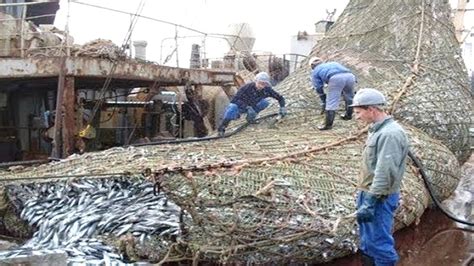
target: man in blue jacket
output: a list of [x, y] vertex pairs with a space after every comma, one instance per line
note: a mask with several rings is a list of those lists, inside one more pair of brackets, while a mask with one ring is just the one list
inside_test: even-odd
[[358, 183], [357, 216], [360, 234], [360, 249], [363, 259], [363, 265], [394, 266], [399, 259], [392, 234], [395, 212], [398, 206], [400, 194], [400, 184], [405, 171], [406, 159], [409, 147], [408, 139], [402, 127], [389, 115], [384, 112], [383, 107], [386, 103], [385, 97], [379, 91], [369, 88], [358, 90], [353, 100], [353, 105], [356, 119], [370, 124], [369, 132], [363, 153]]
[[281, 116], [285, 116], [287, 112], [285, 106], [285, 98], [271, 88], [270, 77], [266, 72], [261, 72], [256, 75], [254, 82], [247, 83], [239, 89], [227, 107], [225, 111], [223, 119], [218, 129], [218, 136], [224, 136], [226, 127], [227, 127], [231, 120], [239, 119], [241, 114], [246, 113], [246, 118], [249, 123], [254, 123], [256, 117], [258, 113], [268, 107], [269, 103], [265, 98], [271, 97], [278, 100], [280, 106], [279, 113]]
[[[340, 97], [342, 93], [346, 105], [345, 108], [345, 113], [340, 117], [345, 120], [352, 119], [353, 108], [351, 106], [354, 93], [355, 77], [348, 68], [336, 62], [323, 62], [321, 58], [317, 57], [312, 57], [309, 62], [311, 69], [311, 78], [313, 87], [318, 94], [321, 100], [321, 106], [324, 111], [325, 109], [325, 123], [319, 127], [319, 130], [327, 130], [332, 128], [337, 108], [338, 110]], [[326, 95], [323, 89], [324, 84], [328, 84], [328, 94]]]

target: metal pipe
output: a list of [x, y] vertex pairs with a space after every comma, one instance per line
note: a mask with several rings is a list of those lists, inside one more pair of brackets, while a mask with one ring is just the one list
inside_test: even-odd
[[[0, 4], [0, 7], [17, 6], [26, 6], [40, 4], [44, 4], [51, 3], [53, 2], [25, 2], [21, 3], [4, 3]], [[56, 2], [55, 0], [54, 2]]]
[[140, 107], [144, 107], [148, 105], [150, 105], [150, 106], [154, 104], [154, 101], [140, 102], [142, 101], [106, 101], [105, 103], [107, 107], [135, 107], [139, 108]]

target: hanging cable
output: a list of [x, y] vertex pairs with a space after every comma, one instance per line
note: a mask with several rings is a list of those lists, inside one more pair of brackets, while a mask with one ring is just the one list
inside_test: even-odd
[[178, 28], [179, 27], [175, 26], [175, 45], [176, 61], [176, 66], [179, 67], [179, 62], [178, 45]]
[[456, 217], [448, 211], [444, 209], [444, 208], [441, 203], [435, 196], [433, 192], [433, 189], [430, 182], [428, 180], [429, 178], [427, 174], [424, 170], [423, 166], [420, 160], [410, 151], [409, 150], [408, 155], [412, 160], [417, 168], [418, 168], [423, 180], [426, 187], [433, 201], [438, 208], [448, 217], [456, 222], [470, 226], [474, 226], [474, 223], [468, 221], [462, 220]]
[[[206, 33], [202, 31], [195, 29], [182, 25], [175, 23], [146, 16], [138, 14], [134, 16], [154, 21], [166, 24], [175, 26], [181, 28], [198, 33], [203, 34], [205, 35]], [[77, 0], [71, 0], [72, 2], [73, 3], [97, 8], [115, 12], [125, 14], [132, 14], [133, 16], [133, 13], [126, 12], [119, 10], [111, 8], [96, 5], [82, 2]]]
[[[89, 127], [95, 116], [98, 110], [105, 100], [105, 93], [109, 87], [111, 83], [112, 79], [112, 75], [113, 75], [117, 67], [118, 60], [116, 58], [113, 62], [110, 72], [107, 77], [102, 88], [99, 93], [99, 99], [95, 104], [92, 111], [91, 115], [87, 122], [87, 127]], [[136, 12], [131, 20], [129, 28], [120, 48], [120, 52], [123, 53], [127, 46], [131, 38], [132, 33], [139, 18], [139, 14], [143, 11], [145, 0], [141, 0], [139, 4]]]

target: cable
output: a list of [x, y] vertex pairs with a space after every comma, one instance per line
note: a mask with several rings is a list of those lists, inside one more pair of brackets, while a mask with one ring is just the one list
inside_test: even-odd
[[133, 15], [137, 17], [138, 17], [150, 20], [155, 21], [166, 24], [171, 25], [185, 29], [191, 31], [206, 35], [207, 33], [201, 31], [196, 29], [191, 28], [186, 26], [171, 22], [154, 18], [138, 14], [139, 15], [111, 8], [95, 5], [83, 2], [76, 0], [72, 0], [72, 3], [84, 5], [115, 12], [124, 14]]
[[[185, 143], [196, 142], [213, 140], [230, 137], [240, 132], [251, 124], [247, 122], [234, 129], [232, 132], [228, 133], [221, 137], [219, 136], [206, 137], [198, 138], [176, 139], [171, 140], [159, 141], [144, 143], [132, 144], [128, 146], [136, 146], [134, 147], [153, 145], [170, 144], [181, 143]], [[271, 114], [264, 115], [256, 119], [255, 120], [255, 121], [259, 121], [267, 119], [272, 117], [279, 116], [279, 113], [269, 113]], [[295, 102], [285, 105], [288, 107], [295, 103]], [[125, 147], [129, 147], [127, 146], [122, 146]]]
[[[226, 138], [234, 135], [246, 128], [251, 124], [247, 122], [236, 128], [231, 132], [221, 137], [220, 136], [216, 136], [197, 138], [175, 139], [171, 140], [159, 141], [144, 143], [134, 144], [129, 145], [131, 146], [136, 146], [134, 147], [145, 146], [154, 145], [169, 144], [184, 143], [197, 142], [213, 140], [224, 138]], [[277, 113], [271, 113], [273, 114], [268, 114], [256, 119], [256, 121], [264, 120], [265, 119], [280, 115]], [[126, 147], [128, 146], [123, 146]]]
[[412, 160], [417, 168], [418, 168], [427, 189], [436, 206], [449, 218], [459, 223], [464, 224], [470, 226], [474, 226], [474, 223], [472, 222], [465, 221], [453, 216], [453, 215], [443, 208], [440, 201], [434, 196], [433, 189], [431, 185], [428, 181], [428, 176], [424, 170], [422, 163], [419, 160], [411, 151], [410, 152], [409, 150], [408, 155]]
[[[90, 124], [93, 120], [100, 107], [104, 101], [105, 93], [109, 87], [112, 81], [112, 77], [117, 67], [118, 60], [113, 60], [113, 64], [109, 73], [105, 81], [103, 86], [99, 92], [99, 98], [92, 110], [90, 118], [87, 122]], [[124, 52], [127, 44], [129, 43], [132, 34], [135, 26], [138, 20], [139, 16], [142, 11], [144, 7], [145, 1], [143, 0], [139, 4], [137, 10], [132, 19], [128, 30], [122, 44], [120, 48], [120, 52]]]

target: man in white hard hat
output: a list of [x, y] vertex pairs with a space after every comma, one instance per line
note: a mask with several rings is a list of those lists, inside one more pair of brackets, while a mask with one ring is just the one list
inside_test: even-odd
[[[324, 62], [320, 57], [313, 57], [309, 59], [309, 64], [312, 70], [311, 73], [311, 78], [313, 87], [318, 94], [321, 100], [321, 106], [325, 113], [325, 123], [318, 128], [321, 130], [327, 130], [332, 128], [336, 112], [339, 106], [340, 97], [342, 93], [346, 105], [345, 108], [345, 113], [340, 117], [344, 120], [348, 120], [352, 119], [353, 108], [349, 106], [351, 105], [354, 94], [355, 77], [348, 68], [336, 62]], [[328, 92], [327, 97], [323, 89], [324, 84], [328, 84]]]
[[409, 146], [408, 139], [402, 127], [390, 116], [383, 111], [387, 101], [383, 94], [377, 90], [370, 88], [366, 88], [358, 91], [353, 100], [353, 106], [356, 119], [371, 124], [362, 157], [362, 162], [360, 170], [358, 186], [359, 191], [357, 201], [357, 220], [359, 225], [360, 239], [360, 250], [362, 254], [364, 265], [395, 265], [399, 258], [396, 251], [392, 231], [395, 211], [398, 206], [401, 180], [405, 171], [405, 160], [407, 156]]
[[239, 118], [241, 114], [245, 113], [247, 114], [246, 118], [249, 123], [254, 123], [256, 117], [258, 113], [268, 107], [269, 103], [265, 98], [271, 97], [277, 100], [280, 106], [279, 113], [281, 116], [285, 116], [287, 112], [285, 105], [285, 98], [272, 89], [269, 75], [265, 72], [261, 72], [256, 75], [254, 82], [250, 82], [241, 87], [226, 108], [223, 119], [218, 128], [218, 136], [224, 136], [226, 128], [231, 121]]

